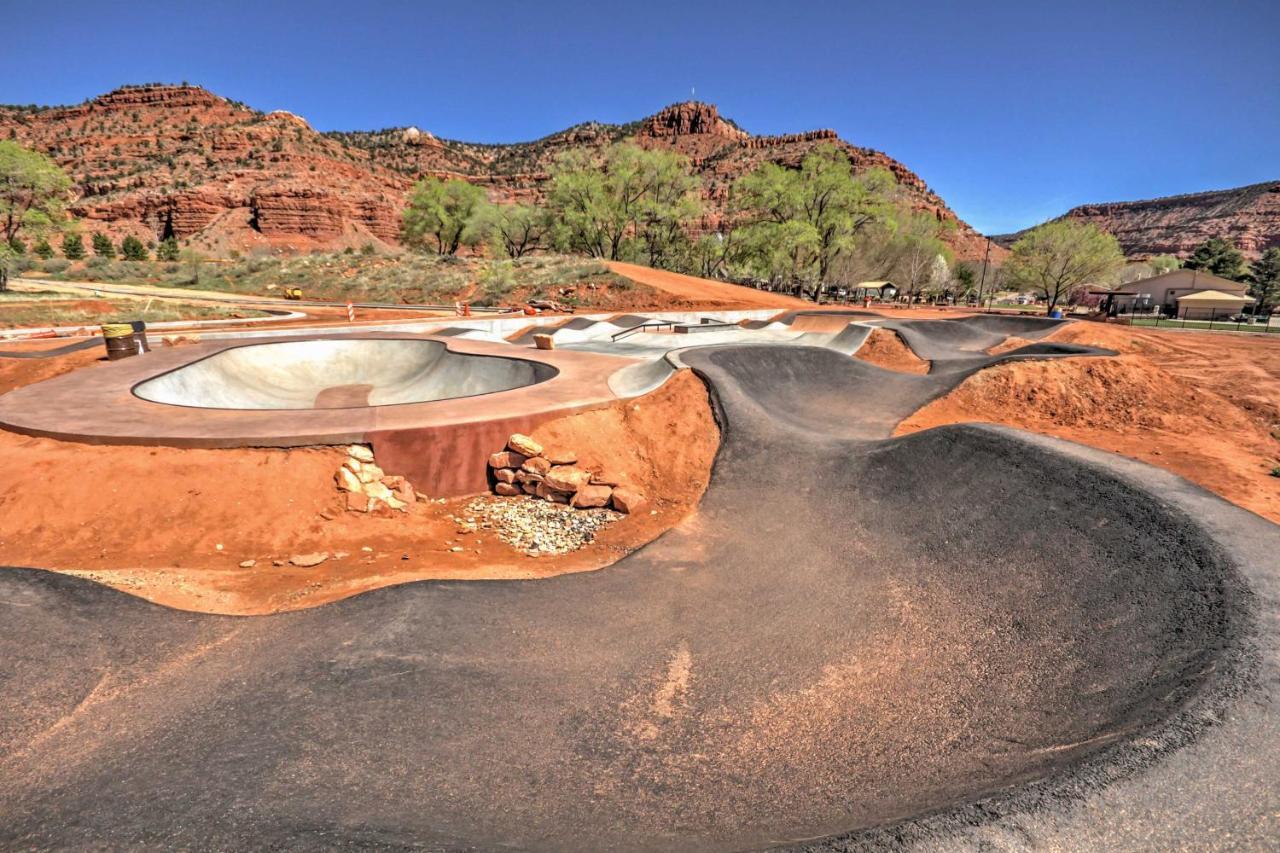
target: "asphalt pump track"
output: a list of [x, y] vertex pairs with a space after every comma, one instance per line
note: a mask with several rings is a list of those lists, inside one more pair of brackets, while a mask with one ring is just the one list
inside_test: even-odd
[[9, 848], [108, 848], [747, 849], [781, 846], [836, 850], [871, 846], [1166, 847], [1226, 838], [1260, 847], [1277, 832], [1277, 569], [1280, 529], [1156, 468], [1004, 427], [952, 426], [889, 439], [894, 424], [980, 367], [1010, 358], [1085, 354], [1044, 344], [996, 357], [952, 350], [951, 368], [922, 376], [891, 373], [825, 348], [755, 345], [684, 351], [681, 359], [708, 383], [723, 436], [707, 495], [689, 521], [605, 570], [533, 581], [419, 582], [379, 590], [311, 610], [244, 619], [177, 612], [74, 577], [18, 568], [0, 574], [0, 845]]

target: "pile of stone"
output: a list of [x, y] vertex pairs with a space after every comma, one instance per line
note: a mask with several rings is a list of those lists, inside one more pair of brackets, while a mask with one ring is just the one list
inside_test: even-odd
[[593, 541], [598, 531], [622, 517], [619, 513], [606, 509], [575, 510], [566, 505], [537, 500], [505, 501], [487, 497], [474, 498], [465, 509], [475, 520], [475, 529], [492, 530], [502, 541], [530, 556], [568, 553], [579, 549]]
[[408, 506], [415, 501], [416, 495], [412, 485], [402, 476], [388, 475], [376, 464], [372, 450], [362, 445], [352, 445], [347, 449], [348, 455], [335, 475], [338, 488], [346, 494], [346, 510], [357, 512], [375, 512], [385, 507], [389, 510], [407, 511]]
[[578, 465], [577, 454], [565, 449], [547, 449], [529, 436], [514, 433], [508, 440], [506, 449], [490, 456], [489, 465], [492, 471], [495, 494], [502, 496], [527, 495], [580, 509], [609, 507], [623, 513], [635, 513], [647, 504], [643, 494], [622, 482], [622, 477], [606, 470], [591, 470]]

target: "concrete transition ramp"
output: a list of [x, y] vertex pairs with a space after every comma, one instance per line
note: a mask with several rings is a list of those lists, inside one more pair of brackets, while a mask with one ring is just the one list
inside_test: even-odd
[[556, 368], [535, 361], [451, 352], [441, 341], [428, 340], [330, 339], [257, 344], [230, 348], [137, 385], [133, 393], [148, 401], [190, 407], [224, 409], [284, 409], [349, 408], [424, 402], [474, 396], [532, 385], [555, 376]]
[[896, 420], [959, 381], [962, 374], [894, 375], [826, 348], [735, 345], [679, 353], [709, 385], [724, 435], [709, 490], [693, 519], [606, 570], [527, 582], [412, 582], [310, 610], [262, 618], [219, 618], [169, 611], [79, 578], [19, 569], [0, 573], [0, 846], [28, 848], [241, 847], [575, 850], [738, 850], [778, 846], [830, 850], [914, 846], [1172, 849], [1225, 838], [1255, 848], [1273, 840], [1280, 807], [1276, 696], [1280, 529], [1151, 467], [1011, 430], [961, 425], [888, 439]]

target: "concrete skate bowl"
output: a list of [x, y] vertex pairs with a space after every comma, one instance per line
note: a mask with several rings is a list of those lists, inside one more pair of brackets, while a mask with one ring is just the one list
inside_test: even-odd
[[199, 408], [258, 410], [289, 410], [368, 407], [437, 401], [506, 391], [543, 382], [556, 375], [556, 368], [540, 362], [451, 352], [442, 341], [425, 340], [332, 339], [255, 344], [227, 349], [134, 386], [134, 395], [152, 402]]
[[[1077, 840], [1056, 808], [1139, 769], [1157, 794], [1140, 803], [1099, 799], [1082, 812], [1109, 830], [1140, 822], [1184, 829], [1183, 841], [1253, 825], [1247, 815], [1213, 812], [1209, 800], [1230, 778], [1181, 786], [1177, 761], [1209, 720], [1225, 720], [1217, 735], [1244, 744], [1248, 713], [1270, 713], [1257, 691], [1224, 715], [1220, 704], [1238, 684], [1248, 615], [1241, 577], [1275, 576], [1276, 528], [1150, 467], [1010, 430], [961, 425], [885, 440], [896, 412], [958, 378], [893, 374], [825, 349], [758, 346], [692, 350], [681, 357], [709, 383], [724, 436], [709, 489], [694, 519], [604, 571], [534, 581], [409, 583], [304, 611], [254, 620], [174, 613], [79, 579], [36, 572], [0, 571], [0, 655], [6, 662], [0, 747], [0, 846], [136, 848], [156, 839], [201, 850], [251, 846], [586, 850], [726, 850], [786, 845], [845, 850], [928, 835], [935, 841], [1007, 818], [1020, 845], [1065, 848]], [[1275, 787], [1264, 783], [1256, 809], [1275, 814]], [[1183, 789], [1198, 808], [1181, 823]], [[1230, 766], [1207, 759], [1193, 763], [1229, 774]]]

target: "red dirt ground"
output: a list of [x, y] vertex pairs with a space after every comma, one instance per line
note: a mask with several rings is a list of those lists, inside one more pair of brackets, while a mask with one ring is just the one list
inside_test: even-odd
[[[481, 579], [542, 577], [603, 567], [656, 537], [689, 515], [704, 491], [719, 438], [704, 385], [687, 370], [648, 396], [549, 422], [533, 434], [546, 444], [574, 449], [585, 464], [607, 464], [652, 498], [650, 511], [626, 517], [605, 529], [589, 547], [562, 557], [528, 557], [486, 532], [463, 535], [449, 515], [464, 516], [467, 498], [413, 504], [408, 513], [387, 518], [345, 512], [333, 478], [346, 453], [340, 448], [198, 450], [88, 445], [0, 433], [0, 564], [53, 569], [84, 576], [174, 608], [233, 614], [265, 613], [314, 606], [373, 588], [425, 578]], [[49, 360], [0, 360], [0, 388], [6, 389], [61, 373], [99, 358], [96, 350]], [[271, 560], [314, 551], [349, 552], [314, 568], [274, 567]], [[258, 560], [253, 569], [237, 567], [246, 559]]]
[[[608, 266], [612, 272], [676, 297], [690, 307], [727, 309], [736, 308], [813, 308], [813, 304], [788, 295], [758, 290], [749, 287], [694, 277], [624, 262], [608, 262]], [[680, 307], [678, 304], [652, 310]]]
[[930, 362], [917, 356], [893, 330], [878, 328], [872, 331], [863, 345], [856, 353], [854, 357], [885, 369], [914, 374], [927, 374], [930, 368]]
[[951, 423], [974, 421], [1005, 424], [1051, 435], [1122, 454], [1170, 470], [1261, 516], [1280, 523], [1280, 479], [1269, 474], [1280, 461], [1280, 341], [1262, 337], [1163, 330], [1139, 330], [1097, 323], [1077, 323], [1061, 328], [1045, 339], [1108, 347], [1122, 353], [1115, 359], [1087, 358], [1005, 364], [975, 374], [951, 393], [925, 407], [899, 426], [899, 434]]

